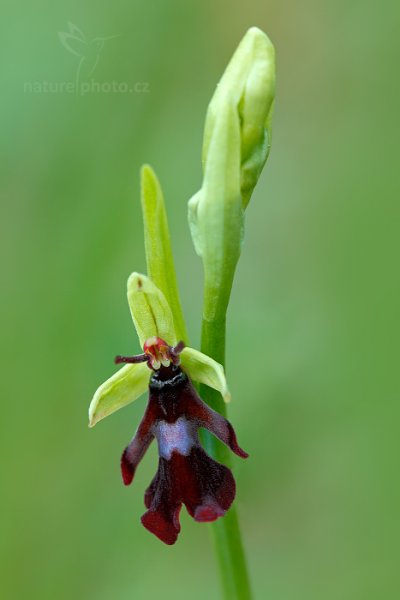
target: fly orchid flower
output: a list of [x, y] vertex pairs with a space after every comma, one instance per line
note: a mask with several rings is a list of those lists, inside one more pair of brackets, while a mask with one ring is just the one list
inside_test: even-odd
[[154, 438], [158, 441], [159, 461], [157, 473], [145, 493], [145, 505], [148, 510], [141, 519], [144, 526], [167, 544], [174, 544], [180, 530], [179, 513], [183, 503], [190, 514], [197, 522], [210, 522], [225, 514], [235, 498], [235, 482], [229, 469], [211, 458], [201, 446], [198, 435], [199, 427], [206, 428], [238, 455], [244, 458], [248, 456], [238, 445], [233, 428], [224, 417], [210, 408], [201, 400], [191, 382], [192, 379], [218, 390], [227, 402], [230, 398], [222, 365], [197, 350], [188, 347], [176, 338], [173, 315], [165, 296], [147, 276], [133, 272], [128, 281], [128, 301], [143, 353], [132, 357], [116, 356], [115, 363], [127, 363], [98, 389], [90, 405], [89, 414], [90, 426], [136, 399], [149, 388], [149, 402], [144, 416], [133, 439], [122, 454], [121, 467], [123, 481], [126, 486], [132, 482], [136, 468]]
[[[228, 402], [229, 394], [222, 365], [214, 360], [224, 361], [226, 315], [235, 271], [241, 250], [244, 230], [244, 213], [269, 153], [271, 142], [271, 122], [275, 85], [274, 48], [267, 36], [256, 27], [251, 27], [244, 36], [218, 85], [207, 112], [202, 157], [204, 175], [201, 189], [189, 200], [189, 224], [196, 252], [202, 258], [204, 273], [204, 294], [202, 322], [202, 353], [185, 346], [187, 336], [178, 291], [165, 207], [159, 182], [149, 165], [142, 168], [142, 203], [146, 260], [148, 277], [135, 273], [128, 279], [128, 300], [143, 353], [133, 357], [116, 357], [116, 363], [128, 363], [98, 389], [89, 408], [90, 426], [137, 398], [149, 388], [149, 401], [145, 414], [133, 439], [122, 454], [121, 463], [123, 481], [128, 486], [132, 481], [137, 467], [152, 440], [157, 438], [159, 453], [159, 464], [157, 472], [145, 494], [146, 513], [142, 517], [143, 525], [168, 545], [175, 543], [180, 530], [179, 513], [183, 503], [195, 521], [214, 521], [228, 510], [235, 496], [235, 484], [231, 471], [207, 454], [199, 443], [198, 428], [205, 428], [203, 440], [213, 458], [221, 456], [221, 447], [213, 445], [213, 436], [217, 437], [237, 455], [246, 458], [247, 454], [238, 446], [233, 428], [224, 417], [226, 411], [221, 398]], [[226, 597], [251, 597], [237, 516], [233, 510], [214, 530]], [[190, 380], [201, 382], [200, 390], [207, 403], [202, 402]]]

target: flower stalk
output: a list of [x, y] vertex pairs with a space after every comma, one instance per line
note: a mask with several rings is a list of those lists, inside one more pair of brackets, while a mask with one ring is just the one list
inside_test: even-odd
[[[242, 540], [236, 507], [234, 504], [223, 519], [211, 524], [213, 541], [218, 562], [221, 580], [225, 597], [236, 600], [252, 600], [250, 582], [244, 548]], [[203, 352], [209, 352], [220, 364], [224, 364], [225, 360], [226, 319], [210, 321], [203, 320], [202, 327], [202, 338], [201, 347]], [[217, 461], [230, 466], [231, 458], [225, 446], [214, 437], [204, 430], [202, 441], [207, 452]], [[227, 413], [226, 406], [220, 395], [211, 388], [205, 385], [200, 385], [199, 394], [209, 406], [226, 417]]]
[[[257, 28], [251, 28], [243, 38], [224, 73], [209, 106], [205, 124], [202, 159], [204, 176], [201, 189], [189, 200], [189, 222], [196, 251], [202, 259], [205, 278], [203, 308], [201, 350], [225, 367], [226, 316], [235, 270], [240, 256], [244, 232], [244, 213], [269, 153], [271, 142], [271, 123], [275, 86], [274, 48], [267, 36]], [[231, 600], [251, 600], [251, 591], [249, 577], [236, 508], [232, 507], [225, 518], [211, 525], [218, 559], [225, 598]], [[203, 442], [208, 453], [217, 460], [229, 465], [230, 456], [222, 445], [205, 430], [203, 437]], [[226, 416], [228, 411], [219, 394], [205, 385], [200, 385], [200, 395], [212, 408]]]

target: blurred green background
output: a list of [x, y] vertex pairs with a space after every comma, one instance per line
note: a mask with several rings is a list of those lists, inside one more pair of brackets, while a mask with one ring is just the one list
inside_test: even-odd
[[[182, 533], [176, 547], [166, 547], [140, 526], [144, 490], [156, 470], [155, 447], [146, 455], [131, 489], [120, 484], [119, 459], [145, 408], [144, 398], [91, 429], [87, 429], [87, 408], [95, 388], [114, 372], [113, 355], [140, 351], [125, 299], [126, 280], [131, 271], [145, 268], [139, 197], [139, 168], [148, 161], [159, 175], [167, 201], [181, 293], [193, 345], [199, 344], [202, 278], [200, 261], [194, 253], [186, 220], [186, 202], [200, 186], [202, 131], [207, 104], [230, 56], [247, 28], [256, 25], [268, 32], [277, 50], [278, 87], [272, 153], [248, 209], [245, 244], [233, 291], [228, 324], [228, 373], [233, 399], [229, 414], [242, 445], [252, 457], [246, 462], [235, 459], [239, 508], [255, 596], [277, 600], [390, 600], [399, 597], [399, 487], [398, 480], [399, 378], [398, 127], [399, 99], [398, 4], [351, 1], [183, 1], [46, 2], [3, 3], [1, 29], [1, 247], [2, 354], [1, 401], [1, 517], [0, 596], [6, 599], [183, 599], [219, 598], [219, 584], [207, 527], [195, 523], [182, 513]], [[90, 54], [80, 72], [83, 81], [106, 84], [83, 95], [67, 92], [60, 84], [75, 81], [80, 58], [60, 42], [58, 32], [67, 32], [71, 21], [92, 41], [96, 37], [119, 36], [105, 42], [91, 76]], [[124, 91], [106, 91], [113, 81], [121, 83]]]

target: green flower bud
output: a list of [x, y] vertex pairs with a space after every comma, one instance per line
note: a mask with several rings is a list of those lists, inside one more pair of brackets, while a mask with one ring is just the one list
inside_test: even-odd
[[214, 129], [217, 121], [228, 105], [232, 105], [236, 112], [240, 126], [241, 160], [241, 192], [244, 209], [248, 204], [253, 190], [268, 156], [271, 144], [271, 127], [272, 111], [275, 92], [275, 53], [273, 45], [266, 34], [256, 27], [252, 27], [246, 33], [234, 54], [220, 81], [209, 105], [206, 119], [203, 146], [203, 166], [206, 167], [210, 142], [215, 133]]
[[244, 224], [244, 212], [268, 155], [271, 137], [271, 117], [275, 83], [274, 48], [266, 35], [257, 28], [251, 28], [245, 35], [230, 62], [209, 105], [205, 126], [203, 150], [203, 165], [204, 175], [202, 187], [189, 201], [189, 223], [196, 252], [202, 257], [205, 277], [205, 290], [204, 319], [211, 320], [224, 317], [228, 303], [236, 265], [240, 255]]

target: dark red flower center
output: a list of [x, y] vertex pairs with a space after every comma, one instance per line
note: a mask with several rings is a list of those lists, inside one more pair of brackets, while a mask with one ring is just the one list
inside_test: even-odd
[[146, 340], [143, 347], [144, 352], [145, 353], [133, 356], [115, 356], [115, 364], [126, 363], [134, 363], [147, 362], [150, 369], [157, 371], [163, 367], [169, 367], [171, 364], [177, 367], [180, 363], [180, 354], [186, 345], [181, 341], [175, 346], [170, 346], [161, 338], [155, 336]]

